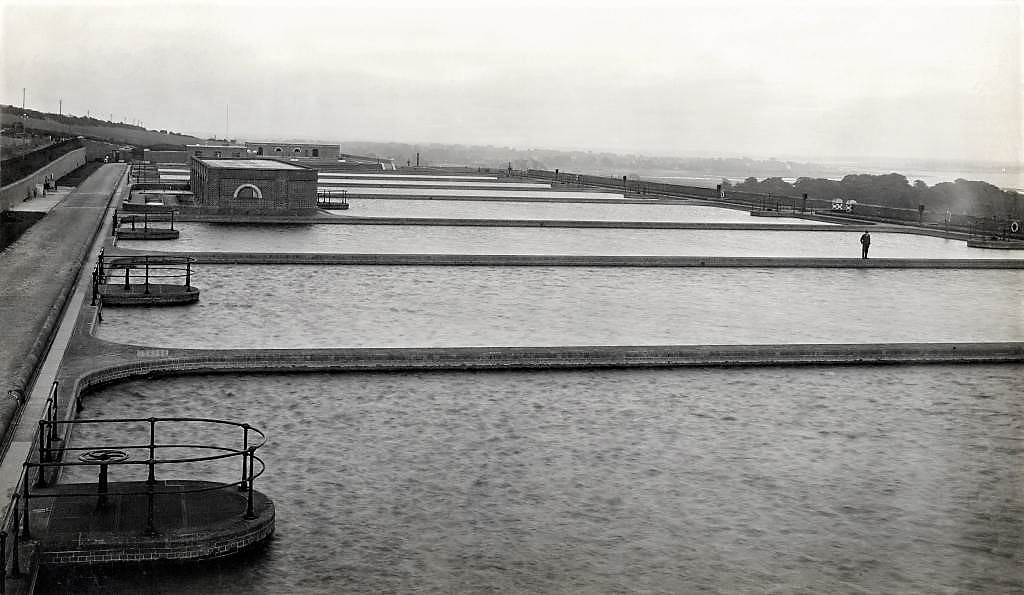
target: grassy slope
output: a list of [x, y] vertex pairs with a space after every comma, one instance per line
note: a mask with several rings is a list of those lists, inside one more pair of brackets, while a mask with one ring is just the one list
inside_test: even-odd
[[197, 143], [201, 140], [188, 135], [168, 134], [142, 129], [108, 125], [104, 126], [66, 123], [57, 120], [58, 116], [54, 114], [52, 119], [44, 117], [22, 116], [11, 113], [5, 110], [0, 119], [4, 127], [10, 126], [16, 122], [20, 122], [28, 129], [40, 132], [65, 136], [80, 136], [122, 144], [146, 147], [157, 145], [181, 145]]

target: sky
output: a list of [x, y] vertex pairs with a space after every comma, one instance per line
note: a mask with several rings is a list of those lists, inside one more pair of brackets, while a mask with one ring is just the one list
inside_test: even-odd
[[223, 138], [473, 144], [651, 154], [796, 158], [882, 157], [1021, 162], [1022, 156], [1022, 0], [930, 2], [912, 0], [652, 2], [570, 1], [381, 2], [85, 1], [71, 3], [0, 1], [0, 103], [26, 107], [41, 110], [141, 122], [147, 127]]

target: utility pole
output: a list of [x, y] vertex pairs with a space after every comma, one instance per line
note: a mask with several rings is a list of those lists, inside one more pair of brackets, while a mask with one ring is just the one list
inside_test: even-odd
[[62, 116], [62, 98], [60, 98], [59, 101], [59, 115]]
[[226, 104], [225, 111], [225, 138], [226, 142], [230, 137], [229, 136], [229, 104]]
[[26, 88], [23, 87], [23, 93], [22, 108], [24, 111], [25, 107], [25, 104]]

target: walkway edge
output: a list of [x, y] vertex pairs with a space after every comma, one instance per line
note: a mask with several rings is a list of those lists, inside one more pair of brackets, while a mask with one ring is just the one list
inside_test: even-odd
[[415, 254], [292, 253], [174, 252], [158, 252], [118, 248], [107, 252], [107, 256], [188, 256], [194, 258], [196, 264], [269, 265], [359, 265], [388, 266], [517, 266], [547, 267], [552, 266], [603, 267], [680, 267], [765, 268], [831, 268], [888, 269], [1024, 269], [1024, 259], [892, 259], [699, 256], [630, 256], [566, 255]]
[[288, 349], [244, 350], [180, 350], [116, 344], [87, 338], [78, 358], [74, 358], [65, 372], [74, 387], [71, 394], [77, 398], [94, 386], [146, 376], [219, 373], [280, 372], [343, 372], [451, 370], [495, 370], [616, 368], [775, 366], [1024, 363], [1024, 342], [992, 343], [800, 344], [774, 345], [613, 346], [523, 347]]

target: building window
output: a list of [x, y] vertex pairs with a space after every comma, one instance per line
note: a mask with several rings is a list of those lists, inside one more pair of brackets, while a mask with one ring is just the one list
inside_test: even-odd
[[262, 147], [258, 147], [257, 150], [257, 156], [261, 156], [264, 155], [264, 148]]
[[300, 154], [301, 150], [301, 149], [297, 147], [293, 149], [293, 153], [297, 155]]
[[315, 157], [319, 157], [319, 149], [317, 148], [313, 148], [312, 151], [312, 156]]
[[233, 198], [238, 199], [262, 199], [262, 194], [259, 188], [251, 184], [242, 184], [236, 188], [233, 194]]
[[214, 153], [214, 157], [216, 158], [220, 158], [222, 155], [220, 151], [215, 151]]
[[275, 153], [282, 153], [282, 149], [281, 147], [277, 147], [274, 149]]
[[195, 150], [194, 152], [194, 156], [199, 157], [203, 156], [202, 155], [202, 151], [200, 150]]

